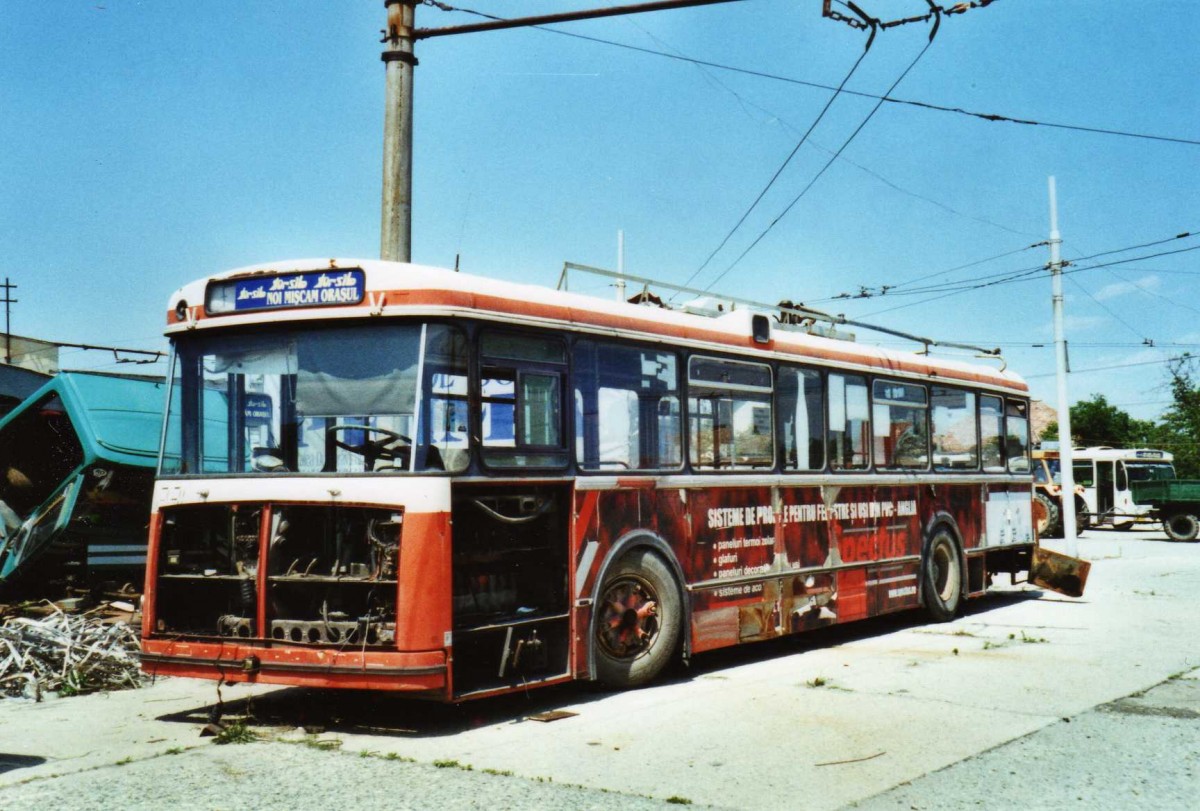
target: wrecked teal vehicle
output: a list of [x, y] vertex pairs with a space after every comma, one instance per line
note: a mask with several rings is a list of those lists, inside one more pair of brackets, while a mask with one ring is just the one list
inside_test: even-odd
[[0, 420], [0, 595], [49, 596], [69, 587], [87, 589], [132, 584], [139, 592], [144, 576], [148, 519], [162, 423], [165, 388], [161, 380], [149, 377], [62, 371]]

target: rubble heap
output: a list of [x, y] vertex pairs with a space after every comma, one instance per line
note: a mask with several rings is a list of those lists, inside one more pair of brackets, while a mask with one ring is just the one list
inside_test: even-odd
[[139, 669], [139, 642], [137, 630], [124, 621], [113, 621], [96, 613], [68, 614], [52, 605], [51, 613], [41, 618], [18, 616], [6, 618], [0, 626], [0, 696], [25, 696], [40, 701], [47, 692], [63, 695], [139, 687], [142, 679]]

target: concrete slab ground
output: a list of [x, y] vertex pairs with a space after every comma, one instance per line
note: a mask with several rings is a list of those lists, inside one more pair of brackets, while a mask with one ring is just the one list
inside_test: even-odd
[[[304, 789], [309, 768], [342, 786], [389, 786], [389, 805], [415, 785], [444, 787], [450, 795], [424, 798], [443, 807], [639, 807], [650, 798], [734, 808], [930, 807], [1046, 805], [1032, 775], [1074, 792], [1095, 807], [1129, 807], [1129, 797], [1156, 798], [1158, 808], [1176, 807], [1183, 788], [1196, 787], [1197, 719], [1160, 713], [1192, 708], [1200, 656], [1195, 620], [1200, 601], [1200, 544], [1169, 544], [1161, 533], [1090, 532], [1080, 542], [1080, 553], [1094, 562], [1086, 596], [1074, 600], [1026, 586], [998, 588], [951, 623], [931, 626], [915, 615], [893, 617], [697, 657], [692, 666], [647, 689], [614, 695], [575, 685], [456, 707], [419, 704], [385, 695], [233, 686], [221, 691], [227, 713], [241, 713], [250, 697], [254, 730], [273, 740], [305, 740], [309, 747], [274, 743], [222, 748], [196, 737], [218, 695], [213, 683], [164, 680], [141, 691], [32, 703], [0, 701], [0, 761], [26, 758], [0, 774], [0, 808], [84, 795], [103, 782], [103, 800], [129, 804], [170, 796], [175, 807], [274, 807], [305, 808], [329, 805], [322, 791]], [[1144, 760], [1112, 766], [1155, 770], [1160, 777], [1143, 783], [1098, 766], [1092, 784], [1079, 784], [1077, 754], [1093, 758], [1130, 749], [1107, 734], [1135, 735]], [[509, 795], [514, 783], [524, 789], [571, 784], [576, 794]], [[548, 724], [525, 719], [548, 708], [576, 714]], [[238, 771], [226, 794], [212, 775]], [[1150, 753], [1165, 746], [1180, 758], [1152, 758]], [[300, 725], [322, 731], [306, 737]]]

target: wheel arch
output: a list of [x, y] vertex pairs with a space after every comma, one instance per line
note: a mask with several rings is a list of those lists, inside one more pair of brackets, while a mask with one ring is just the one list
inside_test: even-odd
[[[960, 569], [964, 574], [959, 585], [960, 599], [965, 598], [969, 592], [968, 577], [966, 577], [967, 565], [962, 533], [956, 520], [950, 513], [943, 511], [936, 511], [927, 521], [922, 535], [921, 556], [921, 569], [922, 573], [926, 564], [926, 557], [933, 539], [940, 529], [946, 529], [952, 537], [959, 560]], [[918, 599], [923, 606], [925, 603], [925, 577], [921, 575], [918, 579]]]
[[680, 643], [683, 657], [686, 662], [690, 655], [691, 621], [691, 595], [688, 589], [682, 568], [671, 546], [658, 533], [644, 529], [636, 529], [627, 533], [614, 542], [600, 565], [589, 597], [591, 610], [587, 633], [587, 660], [588, 680], [595, 681], [597, 677], [595, 657], [595, 636], [598, 613], [596, 609], [604, 583], [614, 565], [625, 555], [637, 549], [648, 549], [662, 558], [672, 573], [681, 601], [683, 626], [681, 630]]

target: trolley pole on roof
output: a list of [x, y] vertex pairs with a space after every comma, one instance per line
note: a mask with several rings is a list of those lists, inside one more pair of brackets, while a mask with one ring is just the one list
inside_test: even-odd
[[386, 97], [384, 131], [382, 202], [381, 259], [406, 262], [411, 261], [411, 234], [414, 71], [417, 61], [413, 49], [416, 0], [384, 0], [387, 13], [387, 25], [382, 42], [386, 45], [382, 55], [386, 73]]
[[1077, 557], [1076, 513], [1074, 496], [1073, 451], [1069, 408], [1067, 375], [1069, 371], [1069, 362], [1064, 327], [1062, 279], [1062, 264], [1060, 252], [1061, 238], [1058, 230], [1056, 188], [1055, 178], [1051, 175], [1048, 180], [1050, 220], [1050, 233], [1048, 242], [1050, 254], [1049, 267], [1052, 279], [1054, 337], [1056, 353], [1057, 402], [1060, 454], [1061, 498], [1061, 519], [1067, 555]]

